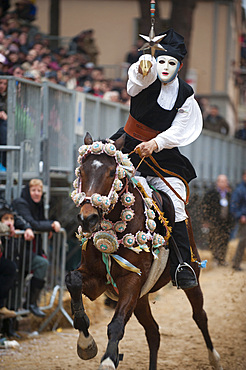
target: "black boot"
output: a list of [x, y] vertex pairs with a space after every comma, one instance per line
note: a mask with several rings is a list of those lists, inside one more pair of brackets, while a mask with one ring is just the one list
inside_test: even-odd
[[197, 286], [198, 284], [196, 276], [194, 271], [191, 266], [187, 263], [183, 262], [185, 263], [179, 265], [176, 270], [175, 276], [175, 280], [177, 287], [182, 289], [185, 290], [191, 289]]
[[38, 302], [42, 288], [44, 287], [45, 281], [37, 278], [35, 277], [34, 276], [31, 280], [30, 300], [29, 308], [32, 313], [36, 316], [41, 317], [45, 317], [46, 315], [43, 311], [42, 312], [38, 306]]
[[[190, 243], [185, 221], [180, 222], [176, 222], [173, 228], [172, 234], [174, 241], [170, 249], [171, 271], [171, 275], [174, 285], [184, 290], [190, 289], [196, 287], [198, 284], [196, 276], [194, 271], [190, 265], [191, 259]], [[173, 244], [176, 244], [178, 250], [177, 251]]]
[[19, 334], [15, 332], [16, 328], [16, 318], [8, 318], [3, 320], [2, 331], [3, 334], [10, 338], [13, 337], [20, 339], [21, 338]]

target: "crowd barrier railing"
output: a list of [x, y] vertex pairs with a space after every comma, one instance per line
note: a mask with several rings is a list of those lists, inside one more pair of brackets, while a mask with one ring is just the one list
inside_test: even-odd
[[[23, 173], [23, 165], [24, 157], [23, 159], [24, 147], [24, 141], [20, 145], [16, 146], [4, 145], [0, 145], [0, 181], [5, 180], [6, 186], [5, 194], [5, 198], [9, 203], [12, 197], [14, 198], [19, 196], [22, 187]], [[7, 162], [9, 171], [7, 171], [2, 164], [3, 162], [3, 156], [6, 152], [7, 156]], [[18, 166], [16, 171], [14, 168], [16, 165]], [[14, 183], [16, 179], [17, 185], [16, 187]]]
[[[119, 103], [110, 102], [95, 96], [66, 88], [62, 86], [48, 82], [38, 83], [25, 79], [21, 79], [10, 76], [0, 76], [8, 81], [8, 97], [7, 101], [8, 121], [8, 127], [7, 144], [13, 146], [20, 146], [24, 141], [23, 156], [23, 179], [28, 180], [35, 177], [42, 177], [48, 202], [49, 200], [50, 174], [55, 177], [65, 176], [69, 182], [72, 182], [77, 156], [77, 150], [83, 143], [86, 131], [90, 132], [94, 140], [108, 138], [126, 123], [129, 113], [129, 107]], [[181, 147], [181, 151], [194, 165], [197, 171], [198, 177], [204, 183], [216, 181], [217, 175], [221, 173], [227, 174], [232, 187], [241, 180], [241, 174], [245, 166], [244, 162], [246, 147], [244, 140], [237, 140], [230, 136], [225, 136], [204, 130], [199, 138], [193, 143], [185, 147]], [[18, 171], [17, 166], [15, 162], [12, 170]], [[6, 171], [11, 171], [8, 165]]]
[[[31, 263], [32, 260], [33, 248], [38, 248], [38, 240], [40, 244], [38, 236], [44, 237], [45, 233], [38, 232], [34, 232], [35, 236], [35, 243], [24, 240], [24, 231], [16, 231], [16, 237], [11, 237], [7, 234], [0, 234], [0, 237], [2, 242], [3, 256], [15, 262], [17, 266], [17, 276], [14, 287], [12, 288], [6, 301], [6, 307], [15, 311], [17, 316], [25, 315], [30, 313], [29, 307], [30, 301], [30, 284], [33, 274]], [[63, 303], [65, 271], [67, 242], [66, 230], [62, 228], [59, 233], [53, 233], [52, 237], [49, 241], [47, 249], [44, 254], [49, 262], [48, 270], [46, 275], [45, 284], [42, 294], [42, 299], [43, 305], [38, 307], [42, 310], [55, 309], [51, 312], [42, 323], [38, 330], [40, 332], [49, 324], [55, 315], [59, 312], [63, 314], [69, 323], [73, 326], [73, 320], [64, 308]], [[54, 308], [56, 296], [58, 295], [58, 303]]]

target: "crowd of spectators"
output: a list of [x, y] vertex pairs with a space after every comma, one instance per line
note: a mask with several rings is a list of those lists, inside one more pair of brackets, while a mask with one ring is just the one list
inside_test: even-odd
[[[100, 97], [110, 101], [123, 103], [129, 106], [130, 100], [126, 90], [126, 80], [118, 79], [110, 79], [105, 76], [104, 69], [98, 65], [98, 60], [99, 50], [95, 41], [93, 29], [84, 30], [70, 40], [68, 45], [55, 48], [51, 47], [51, 43], [49, 37], [41, 32], [33, 23], [36, 17], [36, 8], [32, 0], [20, 0], [15, 3], [15, 8], [11, 10], [8, 0], [0, 2], [0, 75], [12, 75], [16, 77], [29, 79], [40, 83], [47, 81], [64, 86], [69, 89], [73, 89]], [[201, 99], [197, 98], [203, 114], [204, 122], [204, 128], [225, 135], [229, 134], [229, 126], [225, 119], [214, 112], [218, 107], [210, 106], [206, 99]], [[143, 45], [143, 40], [139, 39], [130, 49], [125, 58], [125, 65], [129, 66], [137, 60], [142, 53], [138, 50]], [[242, 34], [242, 60], [245, 58], [243, 52], [245, 44], [245, 38]], [[245, 140], [245, 131], [242, 138], [241, 132], [235, 137]]]
[[[69, 89], [73, 89], [117, 102], [125, 104], [129, 104], [129, 98], [126, 92], [126, 81], [119, 79], [114, 80], [105, 77], [103, 68], [99, 67], [97, 63], [97, 59], [99, 52], [94, 37], [94, 31], [91, 29], [83, 31], [70, 40], [69, 45], [52, 48], [49, 37], [40, 32], [32, 23], [35, 17], [30, 19], [30, 7], [28, 12], [20, 19], [20, 14], [16, 11], [11, 11], [5, 10], [0, 18], [0, 75], [12, 75], [19, 78], [26, 78], [39, 83], [46, 81], [61, 85]], [[30, 5], [31, 1], [26, 0], [15, 3], [20, 4]]]
[[[43, 249], [42, 239], [43, 237], [42, 232], [48, 232], [48, 239], [51, 239], [53, 233], [59, 232], [61, 228], [61, 224], [56, 220], [47, 219], [45, 216], [43, 193], [43, 182], [39, 179], [31, 179], [22, 191], [20, 197], [15, 199], [10, 206], [5, 199], [0, 197], [0, 343], [3, 335], [10, 337], [20, 337], [15, 331], [17, 324], [16, 319], [15, 304], [20, 308], [23, 303], [23, 308], [29, 309], [32, 314], [42, 318], [46, 315], [38, 306], [40, 298], [41, 292], [45, 285], [49, 263], [48, 258]], [[22, 275], [25, 277], [25, 285], [29, 278], [30, 291], [28, 295], [26, 288], [23, 292], [21, 286]], [[24, 231], [23, 238], [18, 235], [19, 229]], [[25, 297], [25, 303], [21, 302]]]

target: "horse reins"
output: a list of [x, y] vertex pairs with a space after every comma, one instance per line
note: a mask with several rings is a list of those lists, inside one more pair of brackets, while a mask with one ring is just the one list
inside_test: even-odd
[[[153, 167], [155, 166], [153, 166], [146, 161], [145, 157], [141, 158], [141, 160], [136, 168], [137, 169], [138, 169], [142, 162], [143, 162], [149, 166], [157, 176], [161, 178], [165, 184], [169, 187], [180, 200], [186, 205], [189, 203], [189, 199], [190, 193], [189, 186], [186, 180], [181, 176], [173, 172], [166, 169], [163, 169], [156, 161], [151, 154], [149, 157], [153, 164], [162, 171], [174, 177], [176, 177], [180, 179], [184, 182], [187, 191], [186, 200], [183, 199], [178, 193], [164, 177], [165, 176], [162, 176], [160, 172]], [[135, 152], [136, 153], [139, 155], [138, 151], [136, 150], [133, 151], [128, 154], [130, 155]]]

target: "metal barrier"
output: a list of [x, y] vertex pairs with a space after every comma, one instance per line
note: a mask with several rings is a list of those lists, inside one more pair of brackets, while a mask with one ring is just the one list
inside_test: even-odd
[[81, 133], [81, 142], [85, 132], [88, 131], [92, 135], [95, 140], [99, 139], [105, 139], [110, 137], [114, 133], [121, 127], [124, 126], [129, 114], [129, 107], [122, 104], [110, 102], [103, 99], [94, 96], [89, 94], [84, 94], [80, 93], [83, 100], [84, 107], [84, 111], [82, 113], [82, 122], [84, 122], [83, 130], [82, 128]]
[[[1, 184], [3, 180], [6, 182], [5, 199], [10, 203], [12, 197], [15, 198], [20, 194], [22, 186], [23, 163], [24, 143], [22, 142], [20, 146], [0, 145], [0, 159], [2, 153], [6, 152], [7, 156], [7, 163], [9, 171], [0, 170], [0, 176]], [[15, 180], [17, 180], [17, 187], [14, 183]], [[13, 169], [16, 168], [16, 170]]]
[[[83, 142], [85, 132], [89, 131], [95, 139], [104, 139], [111, 136], [120, 127], [125, 125], [129, 112], [129, 107], [119, 103], [110, 102], [92, 95], [70, 90], [58, 85], [47, 82], [40, 84], [24, 79], [18, 79], [11, 76], [0, 76], [8, 81], [8, 146], [18, 146], [24, 143], [23, 156], [23, 179], [29, 179], [35, 177], [42, 177], [48, 205], [50, 186], [50, 174], [64, 176], [71, 184], [74, 176], [74, 168], [76, 167], [77, 149]], [[219, 173], [225, 173], [229, 178], [232, 187], [240, 181], [246, 156], [246, 143], [241, 141], [204, 130], [198, 140], [181, 150], [191, 161], [196, 169], [200, 182], [214, 182]]]
[[58, 85], [48, 83], [44, 83], [43, 96], [44, 94], [44, 116], [43, 139], [48, 141], [48, 156], [49, 170], [58, 171], [70, 172], [73, 167], [73, 152], [75, 140], [74, 127], [74, 114], [75, 110], [74, 97], [75, 91], [67, 89]]
[[203, 129], [202, 135], [193, 143], [185, 147], [180, 148], [182, 153], [190, 159], [197, 173], [197, 180], [191, 184], [199, 184], [208, 187], [215, 182], [218, 175], [221, 174], [226, 174], [231, 186], [233, 187], [241, 181], [242, 173], [246, 166], [246, 142], [239, 140], [233, 139], [230, 137], [223, 137], [219, 134], [213, 133]]
[[[23, 79], [16, 79], [12, 77], [8, 77], [8, 92], [7, 111], [8, 117], [7, 144], [10, 145], [17, 146], [24, 142], [23, 175], [26, 178], [37, 177], [39, 174], [39, 163], [41, 155], [42, 132], [43, 124], [42, 103], [43, 105], [42, 92], [42, 85]], [[14, 167], [14, 171], [19, 170]]]
[[[29, 309], [30, 297], [30, 282], [33, 275], [31, 265], [32, 258], [33, 242], [28, 242], [23, 239], [24, 231], [16, 231], [17, 238], [15, 237], [10, 238], [7, 234], [0, 234], [2, 241], [4, 251], [3, 256], [13, 261], [17, 264], [18, 273], [14, 288], [10, 292], [6, 304], [8, 308], [15, 310], [18, 316], [30, 313]], [[63, 306], [64, 281], [65, 277], [66, 250], [67, 246], [67, 238], [65, 229], [61, 229], [59, 233], [53, 233], [52, 237], [49, 241], [48, 248], [45, 254], [49, 262], [49, 263], [44, 290], [45, 305], [39, 308], [44, 310], [51, 309], [54, 305], [55, 299], [58, 293], [58, 302], [57, 306], [54, 310], [45, 320], [41, 325], [38, 331], [41, 332], [50, 322], [57, 313], [61, 312], [73, 327], [73, 320], [66, 311]], [[35, 232], [35, 236], [40, 235], [44, 236], [45, 233]], [[49, 303], [47, 300], [48, 292], [51, 293], [50, 296]], [[37, 243], [38, 238], [35, 238]], [[36, 249], [38, 246], [36, 243]]]

